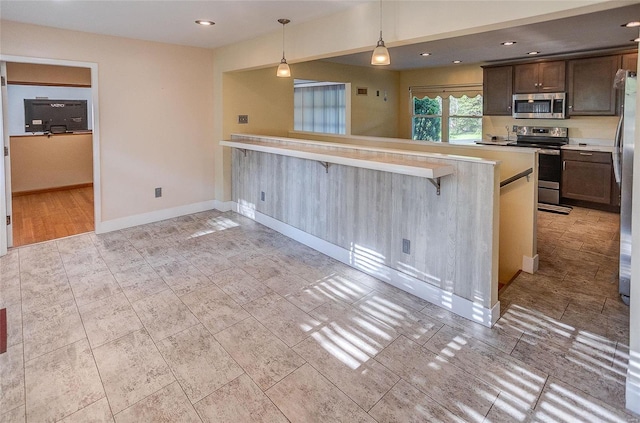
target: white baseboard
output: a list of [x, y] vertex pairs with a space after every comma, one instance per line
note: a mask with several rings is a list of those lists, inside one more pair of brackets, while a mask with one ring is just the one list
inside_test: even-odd
[[536, 273], [538, 269], [539, 265], [539, 255], [537, 254], [533, 257], [523, 256], [522, 266], [522, 270], [525, 272], [532, 274]]
[[368, 267], [358, 266], [358, 262], [354, 260], [353, 252], [326, 241], [264, 214], [249, 208], [244, 208], [232, 201], [235, 211], [260, 223], [280, 233], [346, 264], [427, 301], [477, 323], [490, 327], [498, 320], [500, 312], [500, 302], [496, 303], [493, 308], [488, 308], [451, 293], [394, 269], [386, 266], [382, 266], [374, 271]]
[[215, 209], [219, 211], [224, 212], [235, 210], [236, 210], [236, 203], [233, 201], [228, 201], [224, 202], [216, 200], [213, 200], [214, 206]]
[[96, 222], [95, 228], [95, 232], [99, 234], [127, 228], [144, 224], [152, 223], [185, 215], [211, 210], [215, 208], [219, 210], [218, 205], [224, 206], [226, 204], [215, 200], [208, 201], [155, 211], [101, 222]]

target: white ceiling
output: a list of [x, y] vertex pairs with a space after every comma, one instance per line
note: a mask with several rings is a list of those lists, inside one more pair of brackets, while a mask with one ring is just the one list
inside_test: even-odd
[[[392, 70], [404, 70], [440, 66], [451, 66], [453, 60], [462, 60], [463, 63], [472, 64], [536, 58], [552, 55], [621, 47], [637, 49], [639, 45], [631, 40], [639, 36], [639, 28], [620, 27], [627, 22], [640, 20], [640, 4], [636, 3], [631, 5], [609, 10], [539, 23], [423, 43], [390, 48], [391, 65], [384, 68]], [[366, 52], [328, 59], [328, 61], [353, 65], [370, 66], [371, 52]], [[501, 46], [504, 41], [517, 41], [513, 46]], [[535, 56], [526, 55], [531, 51], [539, 51], [541, 55]], [[433, 54], [427, 57], [419, 56], [423, 52], [428, 52]]]
[[[1, 19], [87, 32], [208, 48], [214, 48], [253, 38], [280, 29], [278, 18], [290, 18], [293, 25], [326, 16], [371, 0], [288, 0], [283, 1], [261, 0], [156, 1], [149, 0], [127, 1], [101, 1], [52, 0], [46, 1], [12, 0], [0, 0], [0, 15]], [[637, 48], [637, 44], [629, 40], [638, 37], [638, 29], [621, 28], [620, 24], [640, 19], [640, 1], [631, 1], [629, 6], [564, 19], [411, 45], [391, 48], [392, 65], [386, 69], [397, 70], [450, 65], [453, 60], [461, 60], [465, 63], [483, 63], [532, 57], [525, 54], [529, 51], [538, 50], [547, 55], [615, 47]], [[354, 65], [370, 66], [370, 51], [327, 60]], [[195, 19], [207, 19], [217, 23], [211, 27], [205, 27], [194, 24]], [[518, 41], [514, 46], [504, 47], [499, 44], [507, 40]], [[426, 50], [433, 55], [425, 58], [418, 55]], [[372, 39], [372, 50], [376, 41]]]
[[[136, 0], [132, 1], [118, 0], [105, 1], [101, 0], [80, 1], [76, 0], [55, 0], [41, 1], [19, 0], [0, 0], [0, 16], [6, 20], [93, 33], [207, 48], [215, 48], [252, 38], [281, 29], [278, 18], [289, 18], [292, 25], [326, 16], [371, 0], [244, 0], [168, 1]], [[198, 19], [215, 21], [215, 26], [206, 27], [193, 23]]]

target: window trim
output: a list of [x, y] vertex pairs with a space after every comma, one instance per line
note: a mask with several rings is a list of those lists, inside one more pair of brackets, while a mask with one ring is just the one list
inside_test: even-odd
[[[344, 118], [345, 134], [340, 134], [299, 130], [295, 129], [295, 116], [291, 123], [292, 132], [298, 133], [319, 134], [347, 136], [351, 135], [351, 127], [352, 129], [351, 121], [352, 99], [353, 94], [352, 91], [352, 84], [349, 82], [308, 80], [300, 79], [295, 79], [293, 89], [293, 101], [294, 115], [295, 113], [295, 87], [314, 87], [336, 85], [344, 85], [344, 92], [345, 114]], [[296, 81], [300, 81], [297, 84]]]
[[[460, 97], [466, 95], [471, 98], [479, 95], [483, 96], [483, 88], [482, 84], [458, 84], [454, 85], [413, 86], [409, 86], [409, 108], [411, 119], [411, 137], [412, 141], [422, 141], [414, 139], [414, 119], [417, 117], [441, 117], [441, 143], [450, 143], [449, 134], [450, 118], [454, 117], [475, 118], [475, 116], [471, 116], [449, 115], [449, 96]], [[438, 96], [442, 97], [442, 106], [440, 115], [418, 115], [414, 114], [414, 97], [423, 98], [425, 97], [434, 98]], [[482, 114], [476, 118], [483, 119]]]

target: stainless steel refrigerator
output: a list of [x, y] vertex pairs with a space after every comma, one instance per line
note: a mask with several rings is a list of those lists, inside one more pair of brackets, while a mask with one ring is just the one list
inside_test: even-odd
[[620, 256], [619, 279], [619, 292], [622, 300], [628, 305], [630, 292], [632, 233], [631, 235], [632, 205], [633, 157], [634, 151], [637, 80], [636, 73], [631, 71], [620, 71], [616, 77], [617, 82], [616, 86], [622, 90], [623, 98], [621, 118], [618, 125], [613, 156], [613, 162], [615, 178], [620, 188], [621, 197], [620, 228]]

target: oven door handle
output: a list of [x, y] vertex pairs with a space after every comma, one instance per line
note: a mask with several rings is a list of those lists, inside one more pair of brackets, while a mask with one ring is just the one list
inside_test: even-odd
[[548, 149], [541, 149], [537, 152], [539, 152], [539, 154], [550, 155], [560, 155], [560, 150]]

